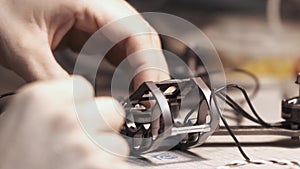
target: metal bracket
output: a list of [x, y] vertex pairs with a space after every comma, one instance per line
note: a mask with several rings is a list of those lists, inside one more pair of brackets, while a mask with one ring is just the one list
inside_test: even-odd
[[158, 150], [167, 150], [176, 146], [185, 149], [189, 147], [198, 146], [202, 144], [212, 134], [219, 124], [219, 115], [217, 114], [215, 105], [210, 102], [211, 92], [207, 85], [202, 80], [199, 76], [195, 78], [185, 79], [180, 80], [176, 79], [159, 82], [145, 82], [128, 98], [123, 103], [126, 113], [126, 121], [121, 132], [121, 133], [127, 141], [131, 150], [131, 153], [136, 155]]

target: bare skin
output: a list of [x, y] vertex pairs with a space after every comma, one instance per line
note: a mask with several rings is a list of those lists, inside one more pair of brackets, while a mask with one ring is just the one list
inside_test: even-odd
[[[126, 1], [119, 0], [16, 0], [0, 0], [1, 7], [0, 14], [0, 65], [5, 67], [15, 72], [28, 82], [41, 81], [47, 81], [30, 84], [21, 89], [16, 96], [10, 103], [4, 114], [0, 119], [0, 149], [2, 153], [0, 161], [0, 169], [8, 169], [21, 168], [25, 169], [56, 168], [60, 169], [103, 168], [127, 168], [123, 158], [117, 155], [128, 155], [128, 148], [124, 141], [117, 133], [123, 123], [124, 118], [119, 113], [123, 111], [121, 107], [115, 109], [116, 103], [112, 98], [94, 98], [92, 90], [88, 83], [81, 78], [71, 78], [67, 73], [56, 61], [53, 56], [53, 52], [66, 36], [71, 39], [82, 35], [89, 36], [102, 27], [107, 24], [125, 17], [138, 14]], [[137, 36], [130, 36], [133, 30], [125, 25], [121, 29], [128, 33], [129, 37], [118, 46], [116, 52], [109, 60], [115, 64], [130, 54], [149, 49], [156, 49], [160, 50], [161, 46], [158, 36], [150, 26], [149, 28], [154, 33]], [[90, 103], [97, 102], [101, 119], [89, 122], [92, 126], [91, 130], [111, 153], [99, 148], [85, 135], [78, 121], [74, 104], [74, 99], [77, 106], [85, 112], [90, 112]], [[149, 70], [138, 73], [134, 80], [134, 87], [136, 88], [145, 81], [158, 81], [168, 79], [169, 75], [165, 72], [154, 70]], [[139, 69], [145, 66], [152, 67], [158, 67], [168, 70], [163, 54], [154, 59], [142, 55], [133, 61], [134, 69]], [[73, 96], [72, 86], [74, 79], [82, 83], [82, 90]], [[87, 119], [95, 120], [89, 113], [81, 115]], [[110, 34], [118, 34], [119, 29], [112, 29]], [[78, 44], [82, 45], [84, 41], [79, 40]]]
[[[0, 119], [0, 149], [2, 153], [0, 161], [0, 169], [14, 169], [18, 168], [27, 169], [54, 169], [52, 168], [63, 169], [112, 168], [128, 168], [124, 158], [128, 153], [127, 143], [119, 136], [117, 132], [121, 127], [124, 121], [123, 117], [124, 112], [118, 103], [114, 100], [110, 98], [93, 98], [93, 89], [87, 81], [79, 77], [74, 77], [64, 80], [57, 80], [45, 82], [33, 83], [22, 88], [13, 99], [5, 112]], [[83, 120], [87, 120], [91, 126], [89, 133], [98, 138], [99, 147], [90, 140], [82, 129], [77, 117], [77, 114]], [[94, 103], [98, 105], [97, 111], [102, 115], [97, 119], [88, 112], [94, 111], [90, 105]], [[80, 91], [74, 93], [73, 88], [74, 83], [80, 87]]]
[[[0, 49], [1, 51], [0, 64], [14, 71], [27, 81], [44, 80], [51, 78], [63, 78], [69, 76], [55, 60], [52, 52], [60, 43], [67, 33], [72, 39], [72, 36], [78, 37], [79, 36], [92, 34], [100, 28], [107, 24], [125, 17], [139, 14], [124, 0], [69, 0], [62, 1], [58, 0], [51, 1], [47, 0], [26, 0], [22, 1], [14, 0], [0, 0], [2, 8], [0, 22]], [[110, 58], [110, 61], [119, 60], [133, 53], [147, 49], [161, 49], [160, 41], [154, 30], [152, 34], [137, 36], [129, 36], [135, 33], [132, 26], [122, 25], [122, 27], [113, 29], [108, 33], [113, 34], [118, 34], [121, 30], [129, 35], [127, 39], [123, 43], [117, 50], [117, 54]], [[145, 71], [138, 74], [135, 80], [135, 86], [139, 86], [142, 82], [151, 80], [156, 81], [164, 80], [169, 78], [168, 74], [157, 71]], [[136, 59], [138, 63], [136, 69], [145, 65], [162, 67], [168, 70], [165, 60], [161, 53], [161, 57], [155, 57], [156, 63], [151, 63], [151, 58], [142, 56]], [[80, 42], [75, 42], [78, 44], [84, 44]], [[139, 20], [144, 20], [141, 16]]]

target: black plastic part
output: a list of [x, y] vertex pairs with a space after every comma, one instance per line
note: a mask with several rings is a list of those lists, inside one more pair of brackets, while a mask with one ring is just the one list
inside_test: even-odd
[[298, 73], [297, 78], [295, 82], [295, 83], [300, 85], [300, 73]]
[[300, 97], [295, 97], [287, 100], [283, 100], [282, 103], [282, 118], [286, 120], [288, 122], [297, 123], [295, 124], [300, 124]]

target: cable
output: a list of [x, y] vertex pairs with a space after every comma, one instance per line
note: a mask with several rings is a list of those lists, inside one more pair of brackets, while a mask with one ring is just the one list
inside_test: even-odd
[[[232, 107], [233, 109], [234, 110], [246, 118], [252, 121], [265, 127], [282, 127], [286, 128], [288, 126], [285, 121], [280, 122], [270, 123], [265, 122], [262, 120], [263, 121], [252, 120], [253, 117], [250, 115], [242, 108], [235, 102], [233, 100], [230, 96], [226, 95], [226, 99], [229, 99], [227, 100], [226, 100], [226, 104], [228, 101], [228, 105], [229, 105], [233, 104], [234, 106]], [[261, 117], [256, 113], [258, 118], [261, 119]], [[221, 93], [225, 95], [222, 91]], [[251, 116], [250, 118], [247, 116]], [[251, 105], [251, 102], [250, 103]]]
[[[287, 127], [288, 124], [285, 122], [268, 123], [263, 120], [258, 114], [253, 105], [245, 89], [240, 86], [234, 84], [230, 84], [225, 86], [218, 89], [214, 89], [212, 92], [211, 96], [214, 103], [216, 107], [217, 113], [219, 114], [222, 121], [229, 134], [230, 134], [238, 148], [240, 152], [247, 162], [251, 162], [250, 158], [249, 158], [243, 150], [241, 145], [237, 138], [235, 136], [224, 117], [222, 114], [216, 98], [216, 96], [217, 96], [224, 101], [234, 110], [238, 113], [242, 115], [246, 118], [265, 127], [280, 127], [282, 128]], [[228, 95], [222, 91], [228, 89], [237, 89], [242, 92], [243, 95], [247, 103], [255, 117], [254, 117], [249, 114]]]
[[215, 106], [216, 104], [216, 109], [224, 125], [228, 132], [231, 136], [235, 142], [235, 143], [238, 148], [238, 149], [246, 161], [248, 162], [252, 161], [250, 159], [244, 151], [240, 143], [230, 128], [227, 122], [223, 116], [217, 102], [216, 96], [216, 92], [217, 93], [215, 89], [214, 89], [211, 96], [212, 96]]
[[[248, 76], [253, 79], [253, 80], [255, 84], [254, 90], [253, 91], [250, 95], [249, 97], [252, 99], [256, 96], [260, 88], [260, 83], [258, 78], [252, 73], [246, 70], [238, 68], [231, 68], [233, 69], [228, 69], [224, 70], [225, 73], [235, 72], [244, 74]], [[196, 75], [200, 77], [208, 76], [210, 74], [215, 74], [223, 72], [223, 71], [221, 71], [215, 70], [217, 71], [212, 71], [208, 73], [208, 72], [203, 73]]]
[[255, 87], [253, 91], [249, 97], [249, 98], [253, 99], [257, 94], [260, 88], [260, 83], [258, 78], [257, 77], [257, 76], [250, 72], [246, 70], [238, 68], [235, 68], [227, 70], [229, 72], [237, 72], [247, 75], [253, 79], [255, 83]]
[[223, 92], [220, 94], [217, 93], [217, 96], [227, 103], [233, 110], [239, 114], [240, 114], [246, 118], [252, 121], [253, 122], [260, 124], [261, 124], [261, 122], [253, 117], [249, 114], [243, 109], [227, 95], [226, 96]]
[[[273, 125], [266, 122], [259, 116], [254, 107], [245, 89], [238, 85], [234, 84], [230, 84], [216, 90], [215, 94], [222, 93], [223, 96], [221, 97], [220, 98], [226, 101], [227, 102], [225, 103], [230, 103], [227, 105], [229, 105], [238, 113], [244, 116], [250, 120], [262, 125], [265, 127], [270, 127]], [[234, 102], [232, 98], [222, 92], [222, 91], [226, 89], [237, 89], [242, 92], [243, 95], [247, 103], [250, 108], [251, 112], [253, 113], [256, 118], [256, 120], [250, 115], [242, 108], [235, 102]], [[226, 100], [224, 98], [225, 95], [226, 99]]]

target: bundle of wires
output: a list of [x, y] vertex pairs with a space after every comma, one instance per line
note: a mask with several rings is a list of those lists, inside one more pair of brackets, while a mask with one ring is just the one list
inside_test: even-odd
[[[269, 123], [263, 120], [258, 114], [250, 100], [250, 98], [244, 88], [238, 85], [234, 84], [230, 84], [218, 89], [214, 89], [212, 92], [211, 99], [214, 103], [216, 105], [217, 111], [225, 127], [235, 142], [240, 152], [244, 158], [247, 162], [251, 162], [250, 158], [249, 158], [243, 150], [241, 145], [238, 140], [235, 136], [223, 115], [221, 112], [220, 107], [217, 100], [217, 97], [224, 101], [228, 105], [237, 113], [250, 120], [255, 123], [267, 128], [275, 127], [286, 128], [288, 124], [284, 122]], [[251, 115], [237, 103], [228, 95], [223, 91], [228, 90], [233, 90], [231, 89], [235, 89], [240, 91], [243, 95], [253, 115]]]
[[[220, 105], [219, 104], [217, 100], [217, 98], [221, 99], [223, 101], [236, 113], [255, 123], [267, 128], [277, 127], [282, 128], [286, 128], [290, 125], [288, 123], [284, 122], [269, 123], [263, 120], [259, 115], [255, 109], [251, 101], [251, 98], [254, 98], [258, 92], [260, 87], [260, 84], [258, 79], [255, 75], [248, 71], [242, 69], [236, 68], [232, 69], [225, 70], [225, 73], [240, 73], [248, 76], [254, 80], [255, 86], [253, 91], [250, 96], [248, 94], [244, 87], [234, 84], [229, 84], [225, 86], [218, 89], [213, 89], [212, 92], [211, 97], [211, 101], [213, 101], [216, 106], [217, 110], [218, 115], [219, 114], [220, 118], [228, 132], [233, 139], [240, 152], [244, 158], [247, 162], [251, 162], [250, 158], [249, 158], [243, 150], [243, 149], [240, 143], [234, 134], [226, 120], [225, 116], [221, 113]], [[242, 93], [242, 94], [244, 98], [241, 102], [241, 100], [236, 101], [225, 92], [225, 91], [229, 91], [232, 90], [237, 90]], [[245, 103], [247, 103], [253, 115], [249, 114], [245, 109], [243, 109], [241, 105]], [[197, 75], [203, 77], [209, 75], [206, 73], [202, 74]], [[210, 72], [213, 73], [220, 73], [223, 71], [216, 71], [214, 72]]]

